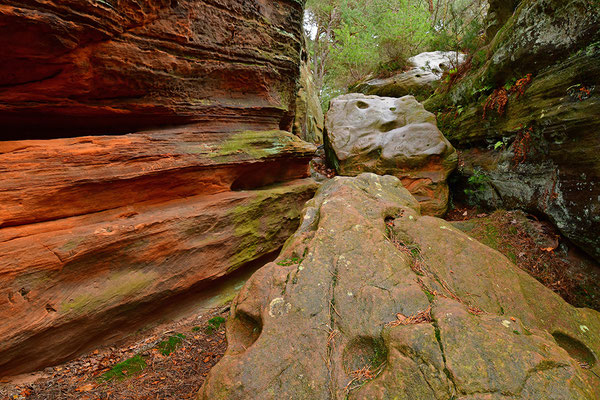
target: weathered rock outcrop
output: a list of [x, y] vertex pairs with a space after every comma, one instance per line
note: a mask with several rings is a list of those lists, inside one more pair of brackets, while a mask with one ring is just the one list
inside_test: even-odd
[[421, 204], [424, 214], [440, 216], [447, 210], [449, 192], [446, 180], [457, 164], [456, 152], [452, 146], [444, 137], [437, 128], [435, 116], [427, 111], [411, 96], [406, 96], [399, 99], [355, 94], [348, 94], [332, 100], [326, 123], [328, 142], [334, 156], [332, 161], [340, 175], [355, 176], [363, 172], [371, 172], [382, 175], [387, 174], [397, 176]]
[[110, 134], [128, 132], [163, 125], [202, 122], [202, 130], [212, 132], [227, 129], [292, 129], [301, 42], [302, 1], [298, 0], [277, 0], [273, 2], [228, 0], [68, 0], [64, 1], [6, 0], [0, 7], [0, 54], [3, 61], [0, 67], [0, 122], [3, 136], [14, 140], [29, 137], [60, 137], [93, 133]]
[[[574, 0], [566, 1], [541, 0], [521, 2], [512, 16], [490, 44], [488, 61], [468, 75], [447, 94], [439, 94], [424, 104], [428, 110], [441, 112], [438, 122], [441, 130], [456, 148], [460, 149], [462, 157], [459, 192], [466, 188], [474, 201], [492, 207], [521, 208], [533, 213], [546, 216], [555, 223], [562, 233], [591, 255], [600, 260], [600, 139], [597, 133], [600, 128], [600, 93], [600, 7], [598, 3]], [[521, 85], [513, 83], [522, 77]]]
[[314, 194], [316, 184], [309, 180], [300, 180], [268, 189], [192, 196], [159, 203], [139, 203], [92, 214], [0, 230], [0, 300], [0, 317], [3, 322], [0, 328], [0, 369], [3, 375], [33, 370], [66, 360], [99, 344], [104, 340], [121, 336], [156, 318], [166, 306], [178, 296], [196, 290], [252, 261], [277, 250], [298, 225], [301, 206]]
[[512, 15], [521, 0], [489, 0], [489, 9], [485, 20], [486, 38], [491, 41]]
[[201, 388], [200, 399], [411, 399], [596, 399], [600, 394], [598, 355], [600, 351], [600, 313], [589, 309], [575, 309], [502, 256], [439, 219], [420, 215], [418, 203], [395, 177], [364, 174], [356, 178], [337, 177], [322, 186], [304, 210], [303, 224], [285, 247], [276, 263], [267, 264], [248, 281], [234, 302], [227, 327], [229, 349]]
[[303, 60], [300, 71], [300, 87], [296, 101], [296, 115], [294, 123], [293, 132], [298, 136], [309, 143], [323, 144], [324, 117], [319, 98], [319, 94], [314, 83], [313, 74], [307, 61]]
[[350, 88], [350, 92], [356, 92], [368, 95], [374, 95], [392, 97], [402, 97], [408, 95], [412, 95], [421, 100], [424, 100], [432, 94], [440, 80], [444, 71], [451, 69], [452, 66], [456, 66], [465, 61], [466, 55], [461, 53], [436, 51], [437, 52], [430, 52], [422, 53], [409, 59], [409, 63], [412, 67], [408, 71], [400, 73], [388, 78], [376, 79], [372, 79], [362, 83], [357, 84]]
[[316, 191], [307, 166], [316, 148], [292, 134], [301, 45], [302, 2], [293, 0], [269, 2], [167, 0], [47, 1], [7, 1], [0, 5], [0, 121], [3, 140], [0, 146], [0, 376], [28, 371], [66, 360], [108, 338], [114, 339], [154, 318], [178, 299], [247, 264], [279, 249], [298, 225], [301, 207]]

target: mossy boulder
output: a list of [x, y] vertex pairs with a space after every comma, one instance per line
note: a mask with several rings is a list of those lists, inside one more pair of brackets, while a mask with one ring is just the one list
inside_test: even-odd
[[[456, 187], [459, 198], [464, 189], [469, 190], [469, 200], [487, 208], [518, 208], [549, 217], [564, 235], [588, 253], [600, 261], [600, 137], [597, 133], [600, 129], [600, 91], [600, 45], [593, 44], [568, 58], [540, 72], [532, 81], [521, 97], [511, 96], [504, 114], [500, 116], [493, 112], [487, 118], [483, 119], [483, 106], [477, 103], [466, 108], [463, 114], [448, 124], [441, 124], [444, 133], [460, 150], [461, 161]], [[485, 184], [474, 189], [469, 183], [473, 176], [485, 176]]]
[[600, 367], [596, 361], [600, 350], [600, 314], [594, 310], [574, 308], [501, 255], [438, 218], [421, 216], [418, 203], [395, 177], [364, 174], [354, 178], [338, 177], [324, 184], [305, 208], [302, 225], [286, 244], [277, 262], [265, 265], [247, 283], [233, 303], [227, 325], [228, 349], [222, 360], [211, 371], [200, 392], [199, 399], [436, 399], [596, 399], [600, 394]]
[[422, 53], [409, 59], [410, 68], [407, 70], [386, 78], [369, 79], [351, 86], [348, 90], [351, 92], [388, 97], [401, 97], [409, 95], [413, 96], [421, 101], [427, 99], [439, 85], [443, 72], [449, 70], [465, 61], [467, 55], [456, 52], [450, 52], [436, 51], [430, 52]]
[[[426, 109], [438, 113], [438, 124], [442, 132], [460, 152], [462, 160], [457, 178], [457, 194], [467, 189], [473, 202], [485, 207], [520, 208], [539, 215], [546, 215], [571, 241], [600, 261], [600, 137], [597, 133], [600, 128], [600, 39], [600, 3], [596, 1], [578, 0], [561, 1], [549, 0], [532, 1], [522, 0], [486, 50], [490, 58], [480, 67], [475, 69], [446, 93], [438, 93], [425, 103]], [[504, 106], [485, 107], [494, 97], [493, 90], [507, 88]], [[469, 188], [469, 180], [477, 180], [477, 176], [485, 176], [485, 184]], [[530, 83], [520, 87], [514, 82], [525, 77]]]

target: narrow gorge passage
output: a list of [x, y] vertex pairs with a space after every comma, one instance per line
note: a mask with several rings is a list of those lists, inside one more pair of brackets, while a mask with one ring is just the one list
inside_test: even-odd
[[0, 7], [0, 291], [0, 399], [263, 399], [404, 399], [409, 400], [600, 399], [600, 3], [596, 0], [6, 0]]

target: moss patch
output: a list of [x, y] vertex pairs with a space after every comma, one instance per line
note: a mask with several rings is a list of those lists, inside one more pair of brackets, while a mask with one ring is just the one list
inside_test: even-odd
[[244, 155], [254, 159], [261, 159], [279, 154], [287, 148], [291, 148], [302, 143], [297, 137], [288, 132], [274, 130], [272, 131], [246, 131], [232, 135], [231, 137], [222, 143], [217, 151], [211, 154], [211, 157], [218, 157], [220, 158]]
[[104, 382], [114, 380], [122, 380], [131, 377], [135, 376], [142, 372], [147, 366], [146, 362], [142, 356], [138, 354], [133, 357], [126, 360], [115, 365], [108, 371], [99, 377], [99, 381]]
[[213, 318], [211, 318], [207, 323], [207, 327], [206, 325], [205, 331], [207, 334], [211, 334], [218, 330], [221, 326], [223, 324], [226, 322], [225, 318], [218, 316]]
[[166, 340], [158, 343], [157, 348], [162, 355], [167, 356], [174, 352], [181, 344], [183, 339], [185, 339], [185, 335], [181, 334], [177, 334], [172, 336], [171, 336]]
[[59, 311], [64, 313], [71, 312], [80, 313], [92, 311], [101, 308], [108, 303], [117, 303], [122, 301], [126, 297], [135, 295], [152, 284], [156, 277], [154, 273], [147, 273], [135, 271], [130, 273], [120, 273], [114, 274], [104, 282], [103, 288], [99, 290], [89, 289], [86, 293], [75, 297], [62, 303]]

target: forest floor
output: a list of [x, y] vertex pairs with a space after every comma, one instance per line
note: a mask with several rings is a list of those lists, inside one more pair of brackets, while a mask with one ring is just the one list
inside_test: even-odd
[[229, 307], [222, 307], [204, 314], [156, 327], [147, 332], [137, 334], [116, 346], [102, 347], [72, 361], [58, 366], [47, 368], [41, 372], [14, 377], [8, 382], [0, 383], [0, 399], [54, 400], [62, 399], [99, 400], [186, 399], [194, 398], [210, 370], [222, 357], [227, 347], [224, 322], [228, 314]]

